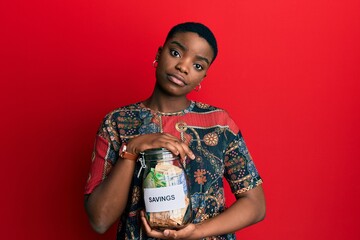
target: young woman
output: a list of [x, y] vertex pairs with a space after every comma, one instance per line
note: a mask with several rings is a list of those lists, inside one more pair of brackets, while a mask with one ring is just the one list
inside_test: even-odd
[[[85, 192], [85, 205], [92, 227], [99, 233], [105, 232], [116, 220], [120, 219], [117, 239], [235, 239], [234, 232], [262, 220], [265, 215], [265, 201], [261, 185], [262, 181], [255, 167], [238, 127], [224, 110], [202, 103], [189, 100], [187, 94], [202, 86], [200, 85], [217, 54], [217, 43], [213, 34], [205, 25], [198, 23], [188, 22], [177, 25], [170, 30], [163, 46], [159, 48], [154, 63], [156, 70], [156, 82], [152, 95], [146, 100], [114, 110], [106, 116], [97, 134], [90, 173]], [[158, 231], [151, 229], [144, 216], [141, 184], [142, 178], [137, 176], [141, 167], [138, 158], [139, 153], [154, 148], [166, 148], [186, 162], [186, 171], [191, 183], [190, 189], [194, 220], [183, 229]], [[231, 207], [225, 209], [223, 177], [228, 181], [237, 200]]]

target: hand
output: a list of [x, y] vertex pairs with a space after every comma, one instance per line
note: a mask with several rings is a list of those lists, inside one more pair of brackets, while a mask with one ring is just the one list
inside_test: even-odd
[[132, 139], [128, 142], [127, 147], [128, 151], [133, 153], [138, 154], [149, 149], [160, 148], [165, 148], [172, 152], [175, 155], [180, 155], [180, 158], [184, 160], [187, 156], [195, 160], [195, 156], [186, 143], [183, 142], [176, 137], [170, 134], [166, 133], [154, 133], [152, 134], [147, 134], [141, 135]]
[[185, 227], [179, 230], [173, 230], [167, 229], [163, 231], [163, 232], [151, 229], [151, 228], [146, 219], [144, 210], [143, 209], [140, 213], [142, 222], [143, 223], [143, 227], [145, 231], [147, 236], [159, 239], [188, 239], [186, 240], [193, 239], [197, 239], [199, 238], [194, 238], [195, 231], [196, 229], [196, 225], [194, 224], [189, 224]]

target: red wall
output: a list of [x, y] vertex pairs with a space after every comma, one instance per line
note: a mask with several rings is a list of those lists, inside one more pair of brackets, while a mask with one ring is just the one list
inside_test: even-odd
[[169, 28], [179, 22], [191, 20], [204, 22], [213, 29], [219, 41], [219, 55], [202, 86], [201, 93], [191, 94], [193, 98], [227, 109], [240, 127], [264, 180], [268, 211], [264, 221], [237, 234], [242, 240], [359, 239], [360, 187], [357, 174], [360, 169], [360, 96], [360, 2], [355, 0], [341, 1], [316, 0], [292, 1], [287, 0], [269, 1], [199, 1], [185, 0], [171, 3], [167, 0], [155, 1], [74, 1], [16, 0], [0, 2], [0, 26], [1, 132], [1, 210], [0, 239], [89, 239], [114, 239], [114, 228], [102, 237], [90, 229], [83, 207], [83, 189], [88, 173], [93, 142], [96, 131], [104, 115], [116, 107], [146, 98], [151, 92], [154, 81], [153, 59]]

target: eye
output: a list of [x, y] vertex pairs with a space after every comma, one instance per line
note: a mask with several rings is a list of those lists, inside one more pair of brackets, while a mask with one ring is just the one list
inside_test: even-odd
[[199, 64], [195, 63], [197, 64], [194, 64], [195, 69], [199, 71], [203, 70], [203, 66]]
[[180, 53], [176, 50], [171, 49], [170, 52], [171, 55], [175, 57], [180, 57]]

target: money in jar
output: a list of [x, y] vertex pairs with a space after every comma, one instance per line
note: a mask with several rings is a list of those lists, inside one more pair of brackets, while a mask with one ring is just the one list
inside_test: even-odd
[[143, 180], [143, 192], [145, 207], [145, 216], [150, 226], [154, 229], [162, 230], [165, 229], [179, 229], [184, 227], [192, 221], [192, 212], [188, 180], [183, 165], [178, 156], [173, 155], [170, 151], [164, 148], [148, 150], [142, 153], [142, 165], [144, 169]]

